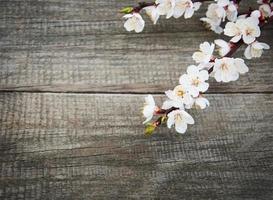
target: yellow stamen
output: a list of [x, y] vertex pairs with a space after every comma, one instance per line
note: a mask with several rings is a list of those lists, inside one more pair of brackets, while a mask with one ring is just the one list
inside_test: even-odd
[[200, 84], [200, 80], [197, 78], [198, 79], [194, 79], [192, 82], [192, 85], [196, 86], [196, 87]]
[[182, 116], [179, 114], [177, 114], [174, 116], [175, 120], [176, 121], [182, 121]]
[[183, 97], [185, 93], [183, 90], [179, 90], [176, 92], [177, 96], [179, 96]]
[[221, 67], [222, 70], [228, 70], [228, 67], [226, 63], [222, 63], [220, 67]]

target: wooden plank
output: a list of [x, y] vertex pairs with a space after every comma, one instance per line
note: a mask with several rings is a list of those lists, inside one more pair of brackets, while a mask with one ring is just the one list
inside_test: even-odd
[[[3, 33], [12, 36], [16, 42], [30, 42], [34, 40], [40, 41], [42, 37], [58, 35], [64, 35], [94, 34], [98, 35], [103, 34], [123, 34], [127, 31], [125, 31], [121, 22], [123, 14], [118, 12], [121, 8], [129, 6], [136, 6], [139, 1], [131, 0], [109, 0], [105, 1], [101, 0], [71, 0], [67, 1], [57, 0], [46, 0], [42, 1], [30, 0], [21, 1], [13, 0], [1, 0], [0, 11], [2, 19], [0, 23], [4, 28]], [[208, 2], [205, 2], [197, 13], [193, 16], [192, 20], [177, 19], [167, 20], [162, 16], [157, 26], [152, 26], [150, 20], [143, 14], [147, 25], [144, 32], [149, 33], [153, 32], [154, 33], [165, 32], [170, 33], [190, 31], [201, 31], [205, 30], [200, 25], [199, 18], [204, 17], [207, 8]], [[257, 8], [256, 4], [256, 0], [249, 0], [241, 3], [240, 12], [248, 12], [249, 6], [253, 8]], [[28, 40], [21, 40], [15, 36], [19, 34], [17, 31], [21, 33], [20, 38], [24, 37]], [[36, 38], [31, 38], [27, 36], [37, 36], [38, 33], [40, 37]], [[13, 30], [14, 32], [10, 34], [9, 30]]]
[[[118, 9], [129, 4], [135, 4], [135, 1], [116, 0], [104, 1], [99, 0], [93, 1], [86, 0], [68, 1], [53, 0], [41, 1], [28, 0], [30, 1], [0, 1], [0, 50], [0, 91], [40, 91], [63, 92], [94, 92], [139, 93], [161, 93], [175, 86], [180, 75], [185, 72], [187, 66], [194, 63], [191, 56], [198, 48], [199, 44], [205, 40], [212, 41], [220, 36], [206, 31], [198, 19], [204, 15], [206, 6], [202, 7], [201, 11], [190, 20], [179, 19], [161, 20], [158, 25], [152, 26], [147, 20], [147, 26], [143, 34], [126, 33], [122, 26], [121, 16], [116, 13]], [[273, 61], [272, 50], [265, 52], [263, 58], [247, 62], [251, 69], [250, 73], [243, 77], [239, 81], [229, 84], [219, 84], [212, 81], [210, 92], [214, 93], [219, 92], [273, 92], [272, 72], [272, 65]], [[272, 33], [273, 26], [269, 26], [260, 39], [267, 42], [273, 47]], [[239, 51], [238, 56], [243, 53]]]
[[[104, 35], [96, 37], [90, 36], [78, 38], [86, 44], [66, 46], [51, 45], [38, 47], [33, 46], [0, 47], [1, 53], [1, 65], [0, 72], [1, 76], [0, 85], [0, 90], [33, 91], [46, 91], [99, 92], [103, 91], [110, 92], [162, 92], [173, 87], [177, 84], [179, 76], [186, 71], [187, 66], [194, 63], [191, 57], [194, 51], [198, 49], [199, 44], [206, 39], [212, 42], [215, 38], [211, 33], [199, 32], [201, 33], [179, 34], [167, 34], [138, 36], [132, 35], [124, 36], [120, 35], [109, 37]], [[239, 81], [227, 84], [221, 84], [211, 81], [210, 92], [261, 92], [273, 91], [272, 73], [273, 73], [272, 62], [273, 64], [272, 50], [265, 53], [261, 59], [246, 61], [250, 68], [250, 72], [246, 76], [241, 76]], [[273, 47], [272, 32], [266, 32], [263, 38]], [[243, 53], [240, 51], [238, 57]]]
[[[0, 155], [0, 199], [7, 199], [141, 199], [250, 199], [273, 199], [273, 137], [272, 133], [273, 125], [273, 94], [217, 94], [207, 95], [212, 105], [207, 110], [191, 112], [196, 121], [195, 125], [190, 127], [186, 135], [179, 135], [168, 129], [163, 128], [151, 137], [145, 137], [143, 133], [142, 118], [139, 112], [143, 99], [143, 95], [104, 95], [72, 94], [28, 93], [0, 93]], [[162, 96], [157, 96], [157, 101], [162, 102]]]

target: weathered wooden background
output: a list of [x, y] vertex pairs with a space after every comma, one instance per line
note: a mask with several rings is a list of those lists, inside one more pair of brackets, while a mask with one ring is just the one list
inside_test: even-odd
[[[0, 0], [0, 154], [0, 199], [74, 199], [241, 199], [273, 199], [273, 61], [272, 50], [266, 52], [261, 59], [247, 61], [251, 71], [246, 75], [240, 77], [239, 81], [227, 84], [216, 84], [212, 79], [208, 97], [212, 105], [204, 111], [191, 111], [197, 124], [190, 127], [186, 135], [179, 135], [164, 127], [151, 137], [144, 137], [140, 109], [145, 93], [155, 93], [159, 103], [163, 100], [163, 91], [176, 85], [178, 78], [192, 62], [191, 55], [203, 40], [212, 41], [220, 36], [206, 30], [198, 19], [205, 14], [206, 5], [190, 20], [178, 19], [162, 20], [154, 27], [147, 19], [145, 31], [141, 34], [127, 33], [123, 28], [121, 17], [117, 12], [121, 7], [137, 3], [131, 0]], [[273, 47], [273, 26], [266, 26], [261, 38]], [[241, 2], [254, 3], [254, 0]], [[241, 49], [237, 55], [243, 54]]]

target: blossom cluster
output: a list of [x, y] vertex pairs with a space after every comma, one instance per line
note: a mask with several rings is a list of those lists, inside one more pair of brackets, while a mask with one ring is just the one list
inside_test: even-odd
[[161, 112], [161, 110], [170, 111], [167, 115], [167, 125], [170, 129], [174, 125], [177, 132], [181, 133], [185, 133], [187, 128], [187, 124], [194, 124], [194, 121], [191, 115], [184, 110], [189, 109], [195, 107], [203, 109], [209, 105], [209, 101], [201, 94], [209, 89], [209, 85], [207, 82], [209, 75], [207, 70], [199, 70], [199, 66], [192, 65], [187, 68], [187, 73], [182, 75], [179, 80], [179, 84], [173, 90], [169, 90], [165, 92], [165, 93], [168, 98], [163, 104], [161, 109], [157, 107], [154, 100], [150, 94], [145, 100], [145, 105], [143, 110], [143, 114], [146, 118], [145, 123], [146, 123], [152, 119], [153, 115]]
[[[232, 0], [234, 1], [226, 0], [218, 0], [217, 3], [213, 3], [208, 6], [208, 9], [206, 13], [206, 17], [201, 18], [200, 20], [204, 22], [209, 29], [219, 34], [223, 32], [223, 27], [222, 29], [221, 25], [226, 19], [231, 22], [235, 22], [237, 20], [238, 16], [237, 17], [238, 14], [239, 0]], [[262, 18], [267, 18], [272, 16], [273, 15], [272, 8], [273, 4], [272, 2], [271, 4], [269, 0], [258, 0], [257, 3], [260, 4], [259, 9]], [[238, 18], [242, 17], [244, 17], [247, 15], [243, 15]]]
[[[204, 97], [204, 93], [208, 90], [210, 84], [206, 81], [209, 79], [209, 75], [214, 78], [218, 82], [225, 82], [236, 81], [239, 77], [239, 75], [247, 73], [249, 69], [242, 58], [233, 58], [228, 55], [240, 40], [248, 46], [245, 50], [245, 57], [249, 59], [255, 57], [259, 57], [263, 54], [263, 49], [269, 49], [269, 45], [257, 41], [257, 39], [260, 35], [259, 18], [261, 17], [261, 11], [254, 11], [248, 16], [239, 16], [238, 19], [233, 22], [228, 22], [224, 29], [224, 34], [233, 38], [229, 42], [219, 39], [215, 40], [214, 43], [205, 42], [201, 44], [199, 50], [193, 53], [192, 57], [197, 65], [190, 65], [187, 69], [187, 73], [182, 75], [179, 79], [179, 84], [172, 90], [165, 91], [167, 98], [163, 103], [161, 108], [157, 107], [153, 98], [150, 94], [146, 99], [143, 113], [146, 119], [145, 123], [149, 122], [154, 116], [159, 114], [164, 113], [165, 117], [160, 119], [160, 123], [166, 121], [167, 127], [171, 128], [173, 125], [178, 133], [185, 133], [187, 129], [188, 124], [194, 124], [194, 120], [190, 114], [185, 110], [188, 109], [195, 108], [204, 109], [209, 105], [209, 101]], [[148, 124], [148, 127], [152, 127], [156, 128], [158, 121], [154, 124]], [[217, 47], [218, 56], [213, 55]]]
[[213, 31], [219, 34], [223, 32], [223, 28], [221, 27], [221, 23], [225, 21], [226, 17], [229, 21], [235, 22], [233, 21], [236, 21], [238, 13], [237, 8], [238, 10], [238, 3], [237, 5], [236, 1], [222, 0], [218, 0], [217, 3], [213, 3], [208, 6], [208, 9], [206, 13], [206, 17], [199, 19], [202, 21], [206, 23], [208, 28], [209, 28]]
[[[148, 4], [148, 6], [143, 6], [143, 8], [147, 14], [154, 24], [156, 24], [160, 16], [163, 15], [168, 19], [172, 17], [177, 18], [181, 17], [183, 14], [185, 19], [192, 17], [195, 11], [199, 9], [201, 4], [200, 2], [196, 2], [194, 3], [190, 0], [156, 0], [152, 5]], [[122, 12], [126, 13], [128, 13], [122, 17], [126, 19], [126, 21], [124, 24], [125, 29], [128, 31], [134, 31], [138, 33], [142, 31], [144, 29], [145, 23], [145, 22], [139, 12], [140, 10], [141, 9], [136, 9], [128, 7], [128, 8]]]
[[[209, 78], [209, 69], [213, 69], [211, 76], [214, 77], [217, 82], [228, 82], [237, 80], [239, 78], [239, 74], [245, 74], [249, 70], [243, 59], [226, 57], [216, 58], [213, 54], [216, 45], [205, 42], [200, 45], [200, 50], [194, 53], [192, 57], [198, 65], [190, 65], [187, 69], [187, 73], [180, 76], [179, 83], [173, 90], [169, 90], [165, 92], [168, 99], [164, 101], [161, 108], [157, 107], [152, 96], [150, 95], [146, 98], [143, 113], [144, 117], [146, 117], [145, 123], [149, 122], [153, 118], [154, 114], [167, 113], [166, 117], [168, 129], [174, 125], [175, 129], [178, 133], [185, 133], [187, 129], [187, 125], [195, 123], [192, 116], [184, 110], [194, 108], [204, 109], [209, 106], [209, 101], [205, 98], [204, 93], [208, 90], [209, 86], [208, 80]], [[220, 42], [218, 39], [216, 43]], [[224, 43], [226, 41], [220, 40]]]
[[[145, 99], [145, 104], [143, 110], [143, 114], [146, 119], [143, 124], [146, 124], [146, 133], [150, 134], [160, 125], [166, 123], [168, 128], [174, 127], [178, 133], [185, 133], [189, 124], [194, 124], [194, 119], [187, 111], [193, 108], [204, 109], [210, 105], [204, 94], [209, 88], [208, 78], [213, 77], [218, 82], [223, 82], [225, 83], [238, 80], [239, 76], [248, 72], [249, 68], [245, 63], [244, 59], [232, 57], [232, 54], [244, 43], [246, 46], [244, 53], [245, 58], [250, 59], [260, 57], [265, 49], [270, 49], [269, 45], [257, 40], [261, 34], [261, 26], [269, 21], [273, 15], [273, 4], [268, 0], [258, 0], [259, 9], [247, 13], [242, 15], [238, 15], [238, 10], [239, 0], [216, 0], [215, 3], [210, 4], [206, 13], [206, 17], [200, 20], [207, 23], [210, 29], [217, 33], [222, 33], [231, 38], [228, 42], [219, 38], [210, 43], [206, 41], [200, 44], [199, 50], [193, 53], [192, 57], [196, 64], [188, 66], [186, 73], [180, 76], [178, 85], [171, 90], [165, 92], [167, 98], [163, 103], [161, 107], [157, 106], [152, 95], [148, 95]], [[201, 3], [188, 0], [156, 0], [154, 4], [142, 7], [155, 24], [160, 15], [166, 15], [166, 19], [172, 17], [178, 18], [184, 14], [185, 18], [191, 17], [195, 11], [200, 7]], [[134, 30], [138, 32], [142, 31], [145, 23], [139, 13], [133, 10], [124, 17], [128, 19], [123, 26], [129, 31]], [[154, 116], [159, 116], [155, 122], [150, 122]], [[228, 21], [222, 29], [221, 25], [227, 18]]]

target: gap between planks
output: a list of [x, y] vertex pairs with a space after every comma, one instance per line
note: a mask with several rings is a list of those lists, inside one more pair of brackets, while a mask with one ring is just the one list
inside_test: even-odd
[[[43, 91], [35, 90], [31, 91], [25, 90], [0, 90], [0, 93], [33, 93], [52, 94], [72, 94], [79, 95], [77, 94], [85, 95], [83, 94], [89, 95], [87, 94], [93, 95], [97, 95], [95, 94], [102, 95], [145, 95], [149, 94], [156, 95], [161, 96], [159, 95], [164, 95], [164, 92], [161, 93], [157, 92], [116, 92], [98, 91], [55, 91]], [[273, 94], [273, 91], [260, 91], [262, 92], [256, 91], [257, 92], [249, 91], [244, 92], [240, 91], [242, 92], [209, 92], [205, 93], [205, 95], [216, 94], [216, 95], [219, 94], [219, 95], [224, 94], [232, 94], [230, 95], [239, 94]]]

